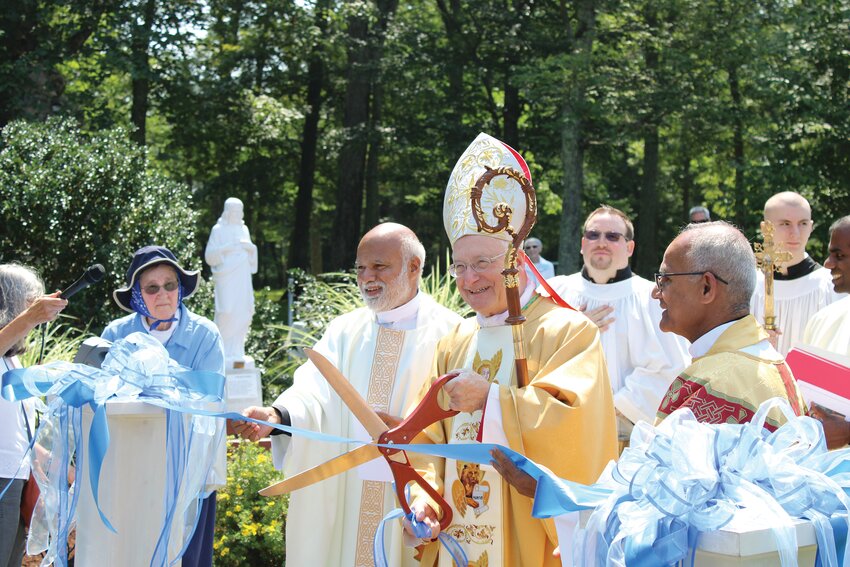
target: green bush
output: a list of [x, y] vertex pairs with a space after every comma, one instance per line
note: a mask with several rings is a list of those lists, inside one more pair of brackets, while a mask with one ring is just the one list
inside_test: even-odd
[[0, 233], [0, 262], [19, 261], [39, 270], [49, 290], [67, 286], [92, 263], [100, 262], [107, 270], [105, 281], [74, 296], [67, 312], [98, 328], [121, 313], [111, 300], [111, 291], [124, 284], [124, 276], [134, 251], [143, 245], [158, 244], [168, 246], [187, 267], [196, 268], [201, 264], [194, 242], [197, 213], [192, 209], [191, 194], [187, 187], [149, 169], [144, 150], [129, 141], [126, 131], [115, 129], [85, 137], [72, 120], [54, 118], [42, 123], [12, 122], [3, 129], [0, 153], [0, 214], [4, 220]]
[[[313, 346], [320, 338], [332, 319], [362, 306], [363, 302], [358, 292], [355, 275], [348, 273], [332, 273], [313, 276], [295, 268], [288, 273], [292, 283], [291, 289], [298, 289], [298, 296], [293, 302], [293, 325], [279, 324], [268, 325], [267, 332], [274, 347], [265, 359], [264, 398], [267, 404], [276, 398], [279, 393], [292, 384], [294, 372], [305, 360], [302, 349]], [[421, 282], [421, 289], [443, 305], [463, 316], [468, 316], [470, 312], [468, 305], [461, 298], [454, 281], [447, 271], [448, 260], [446, 256], [445, 266], [436, 261], [432, 270]]]
[[72, 362], [81, 344], [89, 335], [87, 329], [79, 330], [73, 325], [74, 321], [69, 317], [62, 315], [60, 319], [49, 324], [45, 327], [44, 325], [35, 328], [27, 337], [27, 350], [20, 358], [22, 365], [26, 368], [37, 364], [41, 352], [42, 338], [44, 336], [44, 349], [43, 364], [59, 361]]
[[282, 475], [273, 468], [269, 451], [255, 443], [245, 442], [228, 444], [228, 472], [227, 487], [218, 491], [214, 552], [214, 564], [218, 567], [241, 567], [249, 565], [253, 567], [276, 566], [284, 565], [285, 553], [284, 533], [288, 501], [287, 496], [270, 498], [259, 496], [258, 491], [280, 479]]

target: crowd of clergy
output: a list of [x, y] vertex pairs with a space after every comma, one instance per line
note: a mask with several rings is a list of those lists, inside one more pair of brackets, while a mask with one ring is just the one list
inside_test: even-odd
[[[797, 416], [809, 411], [784, 356], [801, 339], [849, 355], [850, 333], [846, 251], [850, 246], [850, 216], [837, 220], [830, 230], [829, 256], [823, 267], [805, 253], [813, 222], [809, 203], [797, 193], [780, 193], [766, 202], [763, 216], [775, 225], [775, 242], [792, 256], [777, 268], [774, 290], [778, 329], [768, 333], [763, 327], [764, 283], [751, 244], [739, 229], [723, 221], [712, 221], [702, 206], [691, 212], [695, 217], [668, 246], [653, 282], [630, 271], [635, 246], [633, 222], [624, 212], [605, 204], [587, 215], [581, 240], [582, 271], [556, 277], [539, 239], [526, 238], [517, 275], [529, 385], [517, 385], [506, 286], [502, 272], [513, 245], [510, 234], [481, 232], [471, 213], [470, 191], [487, 170], [506, 166], [531, 177], [519, 153], [483, 133], [463, 153], [451, 174], [444, 199], [444, 225], [452, 247], [451, 275], [474, 316], [461, 320], [418, 289], [425, 260], [424, 249], [410, 228], [388, 222], [371, 229], [357, 249], [356, 272], [365, 307], [335, 319], [314, 349], [330, 360], [391, 426], [395, 424], [423, 397], [437, 377], [457, 373], [440, 391], [442, 405], [461, 413], [431, 425], [415, 441], [434, 444], [495, 443], [507, 446], [569, 480], [591, 484], [626, 445], [636, 422], [658, 423], [675, 410], [686, 407], [705, 423], [748, 423], [762, 402], [777, 397], [787, 400]], [[531, 517], [536, 482], [496, 450], [490, 466], [409, 453], [412, 466], [445, 497], [441, 505], [416, 486], [408, 494], [415, 520], [431, 528], [425, 538], [415, 537], [410, 520], [392, 527], [386, 540], [388, 565], [452, 565], [452, 556], [435, 538], [443, 530], [460, 543], [471, 565], [560, 565], [559, 546], [569, 546], [574, 519], [539, 520]], [[367, 464], [292, 493], [287, 524], [287, 560], [297, 565], [372, 565], [374, 536], [383, 515], [397, 504], [387, 469]], [[357, 420], [330, 390], [316, 367], [310, 361], [298, 369], [293, 385], [269, 407], [248, 408], [246, 415], [266, 421], [368, 440]], [[271, 434], [274, 462], [289, 475], [317, 466], [346, 450], [248, 423], [238, 427], [243, 437], [256, 440]], [[509, 204], [515, 219], [523, 219], [526, 207], [521, 187], [509, 179], [481, 198], [485, 212], [501, 201]], [[834, 446], [850, 441], [850, 425], [832, 411], [814, 408]], [[769, 413], [765, 426], [772, 431], [786, 420], [777, 408]], [[441, 529], [442, 505], [451, 508], [451, 525]]]
[[[565, 479], [592, 485], [609, 462], [618, 458], [636, 422], [659, 423], [679, 408], [688, 408], [703, 423], [746, 423], [764, 400], [785, 398], [797, 416], [809, 413], [821, 420], [831, 448], [850, 442], [850, 423], [827, 408], [807, 407], [784, 356], [800, 342], [850, 356], [850, 215], [836, 219], [830, 229], [829, 256], [822, 266], [805, 252], [814, 224], [809, 203], [797, 193], [781, 192], [764, 203], [764, 218], [775, 226], [775, 242], [791, 256], [778, 266], [772, 288], [779, 329], [769, 332], [763, 328], [765, 283], [749, 241], [739, 229], [723, 221], [710, 221], [708, 209], [694, 207], [690, 222], [667, 247], [654, 281], [642, 278], [629, 269], [635, 246], [634, 224], [625, 212], [603, 204], [585, 218], [580, 242], [583, 267], [575, 274], [556, 277], [539, 238], [526, 238], [515, 276], [529, 383], [517, 384], [513, 325], [508, 324], [508, 289], [502, 272], [516, 245], [507, 231], [482, 232], [471, 212], [470, 193], [485, 172], [506, 167], [531, 180], [528, 165], [514, 149], [483, 133], [459, 157], [447, 184], [442, 218], [451, 246], [451, 272], [460, 294], [474, 315], [464, 320], [419, 289], [426, 262], [425, 248], [410, 228], [389, 222], [368, 230], [358, 245], [355, 269], [364, 307], [334, 319], [313, 349], [330, 361], [391, 428], [413, 409], [440, 375], [457, 374], [440, 389], [440, 404], [460, 413], [429, 425], [414, 442], [440, 444], [497, 443], [518, 452]], [[453, 559], [437, 538], [444, 531], [460, 544], [471, 566], [556, 566], [569, 551], [573, 519], [542, 520], [531, 517], [536, 482], [496, 450], [489, 465], [408, 453], [412, 467], [444, 497], [441, 504], [415, 485], [407, 499], [416, 522], [431, 531], [424, 535], [408, 520], [392, 523], [384, 537], [388, 565], [452, 565]], [[287, 565], [374, 565], [373, 541], [383, 516], [398, 505], [389, 468], [379, 458], [291, 493], [286, 526]], [[261, 421], [370, 442], [369, 435], [311, 361], [297, 369], [292, 386], [267, 407], [247, 407], [243, 415]], [[235, 422], [233, 430], [253, 442], [270, 436], [274, 464], [288, 476], [317, 466], [347, 451], [347, 444], [320, 442], [253, 422]], [[497, 203], [507, 203], [516, 222], [525, 217], [528, 203], [519, 182], [510, 177], [493, 182], [481, 198], [481, 209], [491, 212]], [[28, 323], [1, 321], [19, 337], [36, 323], [53, 318], [64, 305], [55, 297], [31, 302]], [[774, 408], [764, 426], [773, 431], [784, 423], [785, 415]], [[161, 286], [171, 275], [188, 276], [170, 256]], [[194, 317], [188, 311], [177, 309], [178, 326]], [[441, 528], [445, 505], [451, 510], [451, 524]]]

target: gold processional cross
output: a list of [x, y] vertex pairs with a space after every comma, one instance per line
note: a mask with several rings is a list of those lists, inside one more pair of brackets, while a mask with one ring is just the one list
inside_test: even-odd
[[768, 330], [777, 330], [776, 317], [774, 311], [774, 271], [783, 263], [792, 260], [792, 254], [777, 247], [773, 240], [775, 229], [770, 221], [761, 221], [762, 243], [757, 242], [753, 245], [757, 262], [757, 268], [764, 274], [765, 298], [764, 328]]

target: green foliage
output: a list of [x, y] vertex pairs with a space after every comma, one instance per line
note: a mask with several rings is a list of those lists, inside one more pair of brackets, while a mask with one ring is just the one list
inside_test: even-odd
[[274, 325], [286, 320], [285, 305], [270, 298], [271, 291], [268, 287], [255, 292], [255, 311], [252, 321], [251, 329], [246, 339], [246, 353], [254, 357], [256, 365], [261, 368], [266, 368], [276, 363], [273, 353], [277, 350], [283, 339]]
[[59, 361], [71, 362], [83, 341], [89, 336], [87, 329], [81, 331], [73, 325], [70, 317], [60, 315], [60, 319], [48, 324], [46, 328], [42, 325], [33, 330], [27, 338], [27, 351], [20, 357], [23, 368], [29, 367], [37, 364], [41, 350], [42, 340], [42, 333], [44, 333], [44, 351], [43, 364]]
[[433, 263], [433, 267], [429, 274], [422, 279], [420, 286], [421, 290], [431, 296], [434, 300], [463, 317], [469, 316], [472, 312], [468, 305], [461, 296], [458, 290], [454, 280], [449, 273], [448, 267], [451, 262], [450, 256], [450, 252], [446, 249], [443, 263], [438, 260]]
[[124, 285], [125, 274], [134, 251], [145, 244], [160, 244], [169, 247], [187, 268], [199, 268], [194, 243], [196, 214], [188, 188], [148, 169], [144, 150], [127, 141], [127, 132], [117, 129], [85, 137], [71, 120], [51, 119], [44, 123], [13, 122], [4, 128], [0, 161], [0, 214], [6, 221], [0, 229], [0, 259], [5, 262], [14, 260], [37, 267], [49, 289], [69, 285], [94, 261], [103, 264], [107, 271], [104, 281], [71, 298], [68, 312], [86, 322], [91, 320], [96, 328], [119, 314], [111, 299], [111, 291]]
[[275, 567], [284, 564], [285, 550], [284, 536], [288, 496], [269, 498], [259, 496], [258, 491], [280, 479], [280, 473], [274, 469], [269, 451], [257, 444], [248, 442], [228, 443], [228, 470], [227, 487], [218, 491], [214, 548], [214, 564], [220, 567], [241, 567], [249, 565], [253, 567]]
[[[275, 350], [268, 355], [264, 380], [264, 396], [267, 402], [274, 400], [281, 391], [291, 385], [295, 370], [306, 360], [302, 348], [313, 346], [321, 337], [332, 319], [363, 306], [354, 275], [349, 273], [334, 273], [312, 276], [301, 270], [290, 270], [291, 289], [298, 289], [298, 296], [293, 302], [293, 325], [272, 324], [267, 326], [267, 332], [278, 337]], [[469, 315], [469, 308], [458, 293], [454, 280], [446, 271], [449, 261], [447, 253], [442, 269], [439, 262], [435, 262], [433, 270], [421, 280], [420, 289], [433, 297], [436, 301], [463, 316]]]

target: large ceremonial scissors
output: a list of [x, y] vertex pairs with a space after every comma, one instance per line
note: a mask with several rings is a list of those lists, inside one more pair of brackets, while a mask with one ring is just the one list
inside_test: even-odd
[[[426, 395], [412, 413], [397, 426], [390, 429], [359, 393], [333, 364], [315, 350], [305, 348], [304, 352], [313, 363], [372, 438], [373, 442], [382, 445], [409, 444], [421, 432], [435, 422], [456, 415], [459, 411], [443, 409], [438, 402], [438, 394], [443, 385], [458, 374], [452, 373], [440, 377], [431, 387]], [[450, 524], [452, 517], [451, 509], [440, 494], [414, 470], [403, 450], [371, 445], [363, 445], [317, 466], [297, 474], [259, 491], [262, 496], [275, 496], [294, 491], [351, 469], [381, 456], [385, 458], [393, 475], [396, 493], [401, 506], [407, 514], [411, 513], [405, 493], [409, 483], [418, 484], [442, 510], [443, 515], [440, 521], [441, 529], [445, 530]]]

